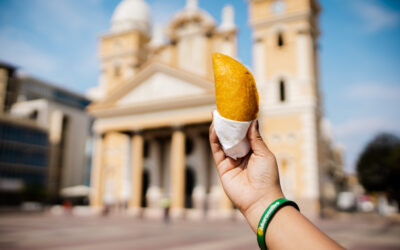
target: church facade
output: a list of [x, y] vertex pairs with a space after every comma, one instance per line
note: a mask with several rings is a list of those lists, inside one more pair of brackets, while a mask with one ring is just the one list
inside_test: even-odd
[[[99, 85], [89, 91], [96, 100], [87, 110], [96, 118], [93, 127], [95, 137], [95, 147], [92, 166], [90, 203], [93, 208], [109, 207], [150, 217], [162, 217], [161, 199], [168, 198], [171, 202], [171, 214], [176, 217], [201, 218], [205, 216], [218, 218], [234, 216], [235, 210], [219, 182], [208, 144], [208, 128], [212, 120], [211, 112], [215, 107], [215, 101], [211, 56], [215, 51], [237, 57], [237, 29], [234, 22], [234, 11], [231, 5], [225, 6], [222, 11], [222, 21], [218, 25], [211, 15], [198, 7], [196, 0], [187, 0], [186, 6], [175, 14], [165, 27], [151, 27], [149, 7], [144, 0], [123, 0], [117, 7], [112, 17], [110, 30], [100, 38], [101, 75]], [[333, 172], [341, 170], [341, 153], [333, 146], [327, 126], [323, 126], [321, 100], [318, 81], [317, 41], [319, 33], [318, 20], [319, 6], [316, 0], [249, 0], [249, 22], [253, 30], [253, 61], [254, 73], [260, 97], [260, 129], [264, 139], [277, 157], [283, 189], [286, 196], [297, 201], [306, 211], [318, 211], [323, 195], [334, 193]]]

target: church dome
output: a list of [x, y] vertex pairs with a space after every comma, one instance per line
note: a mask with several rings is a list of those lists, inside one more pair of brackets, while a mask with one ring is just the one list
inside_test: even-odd
[[122, 32], [130, 30], [137, 30], [149, 35], [151, 28], [151, 19], [149, 6], [147, 4], [144, 0], [123, 0], [117, 7], [114, 12], [112, 16], [111, 23], [111, 32]]

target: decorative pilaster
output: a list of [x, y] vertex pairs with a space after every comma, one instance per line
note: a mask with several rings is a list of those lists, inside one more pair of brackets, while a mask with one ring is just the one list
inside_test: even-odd
[[91, 183], [90, 206], [100, 208], [103, 204], [102, 198], [103, 194], [103, 187], [104, 157], [104, 136], [96, 134], [95, 139], [95, 149], [93, 159], [94, 157], [91, 173]]
[[265, 42], [262, 38], [256, 37], [254, 38], [253, 47], [253, 56], [254, 74], [256, 81], [258, 84], [257, 88], [260, 89], [262, 88], [265, 82], [266, 70], [267, 70], [266, 59], [266, 47]]
[[131, 156], [131, 186], [132, 190], [131, 195], [131, 199], [129, 203], [129, 208], [135, 210], [139, 211], [140, 210], [142, 195], [143, 161], [143, 150], [144, 140], [142, 134], [136, 134], [132, 136], [131, 143], [131, 151], [132, 149]]
[[178, 129], [173, 132], [172, 136], [171, 145], [171, 212], [173, 216], [182, 217], [184, 208], [184, 204], [185, 174], [185, 133], [180, 129]]

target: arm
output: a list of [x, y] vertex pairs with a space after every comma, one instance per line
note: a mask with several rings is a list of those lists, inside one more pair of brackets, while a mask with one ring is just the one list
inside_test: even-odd
[[[275, 157], [262, 140], [258, 130], [258, 122], [253, 122], [247, 134], [252, 150], [246, 157], [236, 160], [226, 157], [219, 143], [218, 139], [212, 124], [210, 127], [210, 144], [217, 170], [226, 194], [244, 215], [253, 231], [255, 232], [261, 217], [267, 206], [277, 199], [284, 197], [280, 187], [278, 169]], [[267, 228], [266, 235], [266, 239], [267, 247], [271, 249], [344, 249], [316, 227], [300, 213], [290, 205], [282, 208], [275, 214]]]

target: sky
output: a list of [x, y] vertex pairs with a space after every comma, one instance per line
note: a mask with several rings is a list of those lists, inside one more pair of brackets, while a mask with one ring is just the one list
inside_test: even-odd
[[[389, 132], [400, 136], [400, 0], [320, 0], [322, 11], [320, 18], [321, 35], [319, 39], [320, 82], [324, 115], [330, 122], [335, 143], [344, 148], [345, 155], [345, 169], [349, 172], [353, 172], [359, 155], [365, 146], [378, 132]], [[83, 94], [90, 88], [97, 85], [99, 73], [99, 64], [97, 52], [99, 37], [109, 29], [111, 16], [120, 0], [0, 0], [0, 60], [19, 66], [21, 71]], [[199, 0], [199, 6], [209, 12], [220, 23], [222, 7], [227, 3], [232, 4], [235, 10], [235, 21], [239, 29], [238, 44], [238, 57], [245, 64], [252, 67], [251, 29], [248, 25], [248, 8], [245, 0]], [[145, 0], [151, 7], [153, 25], [165, 25], [173, 14], [185, 6], [185, 0]]]

